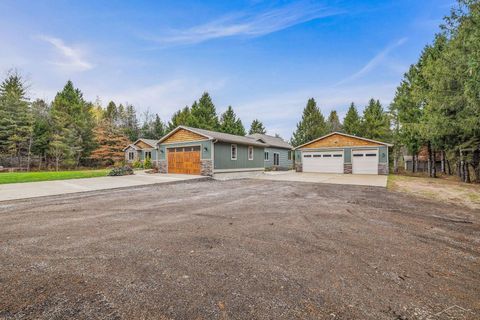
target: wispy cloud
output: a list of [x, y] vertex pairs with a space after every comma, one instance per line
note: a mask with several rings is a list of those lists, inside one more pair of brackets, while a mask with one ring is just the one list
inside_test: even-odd
[[332, 8], [324, 5], [300, 3], [294, 3], [283, 7], [269, 10], [258, 13], [236, 13], [228, 15], [207, 23], [183, 30], [177, 30], [165, 35], [157, 37], [150, 37], [150, 39], [161, 44], [168, 45], [195, 44], [214, 39], [237, 36], [243, 36], [256, 37], [282, 30], [301, 23], [342, 13], [341, 9]]
[[60, 55], [62, 60], [51, 62], [54, 64], [70, 71], [84, 71], [92, 69], [94, 67], [92, 63], [88, 62], [84, 57], [84, 53], [81, 49], [66, 45], [63, 40], [55, 37], [44, 35], [40, 35], [39, 39], [48, 43], [53, 46]]
[[351, 75], [338, 82], [337, 85], [346, 83], [357, 79], [363, 76], [368, 73], [382, 63], [391, 51], [400, 46], [404, 44], [408, 39], [406, 38], [402, 38], [389, 45], [381, 51], [376, 55], [369, 61], [358, 71]]

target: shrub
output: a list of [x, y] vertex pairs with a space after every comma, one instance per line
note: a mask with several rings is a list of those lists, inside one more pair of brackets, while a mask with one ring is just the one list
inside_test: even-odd
[[143, 166], [144, 166], [144, 169], [151, 169], [152, 167], [152, 162], [150, 158], [146, 158], [148, 159], [145, 159]]
[[143, 167], [143, 163], [141, 161], [135, 160], [132, 165], [133, 165], [133, 168], [138, 169], [144, 168]]
[[123, 166], [121, 167], [117, 167], [112, 169], [108, 174], [108, 176], [120, 176], [129, 175], [133, 175], [133, 170], [131, 167], [127, 166]]

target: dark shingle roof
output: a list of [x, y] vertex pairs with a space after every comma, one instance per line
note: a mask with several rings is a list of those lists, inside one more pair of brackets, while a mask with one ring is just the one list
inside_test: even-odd
[[273, 147], [288, 149], [292, 149], [292, 146], [281, 138], [263, 134], [257, 134], [259, 133], [250, 135], [246, 136], [249, 137], [253, 138], [257, 140], [260, 139], [265, 142], [268, 146]]
[[224, 142], [253, 145], [265, 147], [266, 144], [256, 141], [256, 139], [249, 137], [235, 135], [224, 133], [208, 130], [196, 128], [191, 127], [181, 126], [183, 128], [207, 137], [213, 139]]

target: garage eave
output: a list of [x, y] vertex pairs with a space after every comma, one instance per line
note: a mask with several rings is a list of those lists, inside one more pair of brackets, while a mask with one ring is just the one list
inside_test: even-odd
[[[341, 135], [343, 136], [361, 140], [370, 142], [389, 147], [393, 147], [393, 144], [388, 143], [375, 140], [361, 137], [344, 133], [338, 132], [333, 132], [328, 134], [308, 142], [294, 148], [294, 150], [308, 150], [309, 148], [304, 148], [306, 146], [329, 137], [333, 135]], [[334, 148], [343, 148], [348, 146], [337, 146]], [[316, 148], [311, 148], [309, 149], [314, 149]]]

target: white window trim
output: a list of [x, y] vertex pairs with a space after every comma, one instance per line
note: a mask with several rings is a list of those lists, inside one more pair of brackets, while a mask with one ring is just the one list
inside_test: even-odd
[[[253, 146], [248, 146], [247, 152], [248, 156], [248, 159], [249, 161], [254, 160], [254, 150]], [[250, 155], [250, 151], [251, 149], [251, 153]], [[251, 158], [250, 156], [251, 154]]]
[[264, 153], [264, 161], [269, 161], [269, 153], [270, 152], [266, 151]]
[[[231, 144], [231, 160], [235, 160], [236, 161], [238, 157], [238, 149], [237, 144]], [[233, 157], [233, 147], [235, 147], [235, 157]]]

